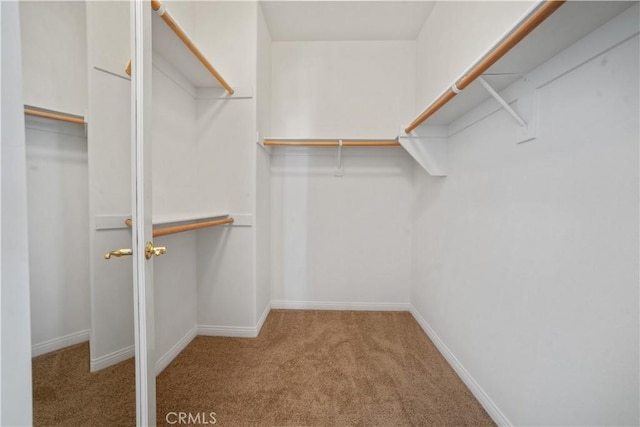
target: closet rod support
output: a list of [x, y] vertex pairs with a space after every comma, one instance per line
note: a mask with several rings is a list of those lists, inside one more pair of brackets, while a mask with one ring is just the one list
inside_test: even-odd
[[521, 127], [526, 127], [527, 123], [522, 119], [516, 111], [512, 109], [510, 105], [499, 95], [483, 77], [478, 77], [477, 79], [492, 97], [496, 99], [501, 106], [512, 116]]

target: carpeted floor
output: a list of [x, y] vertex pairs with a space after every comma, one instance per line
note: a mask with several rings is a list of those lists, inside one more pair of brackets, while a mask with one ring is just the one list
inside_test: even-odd
[[94, 373], [89, 372], [90, 366], [89, 343], [83, 343], [34, 358], [32, 362], [33, 388], [33, 426], [134, 426], [136, 421], [135, 402], [135, 372], [134, 359], [130, 359], [119, 364]]
[[[258, 338], [252, 339], [213, 337], [197, 337], [157, 378], [157, 425], [176, 425], [181, 411], [211, 425], [214, 417], [217, 425], [304, 425], [327, 426], [363, 425], [395, 426], [404, 425], [493, 425], [492, 421], [426, 336], [410, 314], [402, 312], [369, 312], [272, 310]], [[88, 346], [84, 344], [34, 359], [34, 420], [36, 425], [130, 425], [135, 424], [133, 360], [94, 374], [88, 374]]]

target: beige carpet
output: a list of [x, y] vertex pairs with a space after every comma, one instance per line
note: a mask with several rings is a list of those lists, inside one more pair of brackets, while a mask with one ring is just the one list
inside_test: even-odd
[[92, 374], [88, 372], [90, 357], [88, 343], [83, 343], [34, 358], [32, 363], [33, 381], [33, 426], [128, 426], [135, 425], [136, 418], [135, 407], [135, 368], [133, 358], [121, 363]]
[[[258, 338], [250, 339], [214, 337], [197, 337], [157, 379], [158, 425], [180, 425], [166, 423], [166, 415], [174, 423], [181, 412], [211, 423], [210, 412], [215, 412], [216, 425], [313, 425], [320, 426], [373, 425], [388, 426], [411, 425], [493, 425], [492, 421], [426, 336], [410, 314], [397, 312], [300, 311], [272, 310]], [[82, 344], [68, 349], [73, 356], [59, 352], [34, 359], [35, 408], [34, 413], [36, 425], [131, 425], [135, 423], [133, 375], [133, 363], [129, 361], [96, 374], [88, 374], [88, 347]]]

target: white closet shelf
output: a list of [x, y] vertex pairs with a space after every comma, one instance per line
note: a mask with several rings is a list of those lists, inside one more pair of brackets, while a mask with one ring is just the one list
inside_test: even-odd
[[230, 94], [234, 93], [233, 89], [211, 64], [165, 7], [158, 0], [152, 0], [151, 4], [154, 11], [152, 20], [153, 50], [170, 61], [173, 66], [182, 74], [189, 79], [195, 87], [222, 87]]
[[[196, 88], [222, 88], [230, 95], [234, 95], [234, 90], [213, 66], [195, 44], [189, 36], [161, 2], [152, 0], [151, 5], [153, 10], [152, 17], [152, 48], [155, 54], [162, 57], [168, 62]], [[129, 76], [131, 73], [131, 60], [125, 66], [125, 71]]]
[[[524, 38], [481, 74], [487, 82], [495, 91], [499, 92], [554, 56], [633, 5], [633, 2], [615, 1], [588, 1], [572, 2], [542, 1], [536, 10], [546, 7], [554, 8], [563, 5], [554, 11]], [[476, 77], [466, 80], [475, 68], [481, 64], [527, 21], [531, 14], [515, 25], [513, 30], [499, 40], [477, 61], [434, 101], [425, 110], [423, 114], [434, 108], [427, 118], [421, 121], [415, 127], [420, 134], [418, 126], [423, 122], [430, 125], [448, 125], [491, 97], [479, 81], [473, 82]], [[413, 132], [412, 126], [418, 122], [419, 117], [404, 131]], [[461, 89], [456, 97], [456, 89]]]

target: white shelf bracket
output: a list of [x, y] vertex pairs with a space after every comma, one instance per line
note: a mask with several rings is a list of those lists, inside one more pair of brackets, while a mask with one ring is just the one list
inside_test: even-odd
[[516, 120], [520, 127], [517, 129], [516, 142], [520, 143], [536, 138], [537, 98], [536, 91], [528, 90], [525, 95], [518, 98], [518, 103], [519, 109], [528, 120], [528, 122], [510, 106], [508, 102], [497, 93], [482, 76], [477, 79], [492, 97], [496, 99], [501, 106]]
[[334, 176], [338, 177], [342, 177], [343, 175], [343, 168], [342, 151], [343, 143], [342, 139], [340, 139], [338, 145], [337, 162], [336, 169], [334, 172]]
[[516, 143], [521, 143], [537, 138], [537, 132], [538, 111], [539, 99], [539, 91], [534, 87], [530, 87], [527, 79], [525, 76], [524, 81], [527, 86], [520, 96], [518, 96], [518, 109], [520, 113], [527, 120], [527, 126], [517, 128], [516, 133]]
[[477, 79], [488, 92], [492, 96], [496, 99], [501, 106], [512, 116], [521, 127], [526, 127], [527, 124], [520, 116], [516, 111], [512, 109], [510, 105], [495, 91], [483, 77], [478, 77]]
[[401, 125], [398, 140], [398, 141], [405, 150], [413, 157], [416, 162], [432, 176], [436, 176], [443, 177], [448, 175], [449, 162], [448, 132], [446, 127], [442, 126], [429, 126], [423, 125], [420, 129], [420, 135], [415, 131], [410, 134], [404, 133], [404, 129]]
[[261, 138], [260, 137], [259, 132], [256, 132], [256, 143], [264, 150], [270, 155], [271, 153], [271, 147], [265, 146], [264, 144], [264, 140]]

